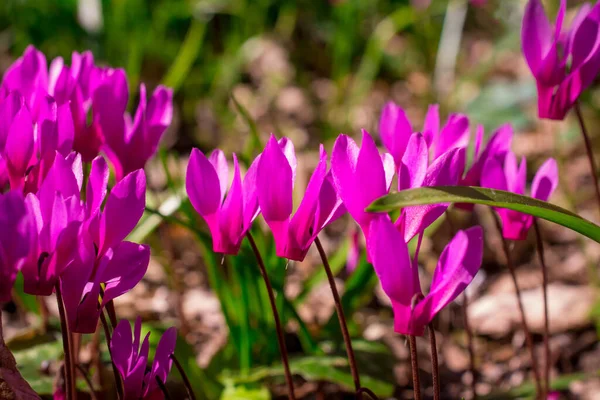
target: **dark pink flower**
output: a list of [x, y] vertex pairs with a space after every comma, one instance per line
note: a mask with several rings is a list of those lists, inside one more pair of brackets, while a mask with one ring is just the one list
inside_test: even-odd
[[129, 242], [124, 240], [137, 224], [144, 211], [146, 182], [143, 170], [134, 171], [117, 183], [107, 196], [105, 206], [101, 208], [105, 196], [108, 179], [108, 167], [103, 158], [99, 157], [93, 161], [87, 188], [85, 209], [86, 219], [79, 234], [79, 244], [73, 261], [61, 276], [61, 286], [67, 315], [71, 329], [80, 333], [90, 333], [95, 331], [100, 312], [108, 302], [133, 288], [143, 277], [147, 269], [150, 257], [150, 250], [148, 246]]
[[563, 22], [566, 10], [566, 0], [561, 1], [554, 28], [548, 19], [540, 0], [529, 0], [525, 10], [521, 34], [523, 53], [536, 80], [538, 92], [538, 111], [540, 118], [562, 120], [584, 90], [591, 85], [600, 70], [600, 2], [593, 6], [586, 3], [582, 5], [569, 30], [563, 30]]
[[386, 215], [381, 215], [371, 222], [371, 238], [368, 245], [374, 268], [381, 282], [382, 288], [391, 300], [394, 312], [394, 328], [396, 332], [409, 335], [422, 335], [426, 325], [430, 323], [437, 313], [455, 299], [470, 283], [481, 266], [483, 251], [483, 230], [477, 226], [463, 231], [459, 231], [442, 252], [434, 274], [429, 293], [423, 297], [420, 285], [417, 265], [411, 260], [407, 246], [403, 236]]
[[238, 254], [243, 238], [258, 214], [258, 201], [256, 193], [256, 177], [257, 159], [252, 163], [242, 183], [241, 174], [236, 155], [233, 153], [234, 174], [231, 186], [226, 197], [227, 187], [229, 180], [229, 169], [224, 153], [220, 150], [214, 150], [208, 159], [199, 149], [193, 149], [188, 164], [186, 176], [186, 191], [194, 208], [207, 223], [213, 239], [213, 250], [218, 253], [227, 254]]
[[[521, 164], [517, 166], [517, 159], [513, 152], [508, 152], [503, 164], [497, 159], [489, 158], [485, 164], [481, 178], [481, 186], [512, 192], [516, 194], [524, 195], [526, 184], [526, 161], [524, 156], [521, 160]], [[550, 158], [539, 168], [532, 182], [531, 196], [540, 200], [547, 201], [558, 185], [558, 168], [555, 160]], [[515, 240], [524, 240], [533, 222], [534, 217], [513, 210], [499, 209], [497, 211], [502, 221], [504, 238]]]
[[33, 224], [34, 224], [33, 218], [28, 212], [22, 194], [16, 191], [11, 191], [5, 194], [0, 194], [0, 232], [0, 301], [5, 302], [10, 300], [11, 296], [11, 292], [18, 272], [23, 265], [31, 249]]
[[311, 177], [301, 203], [292, 217], [293, 207], [293, 189], [295, 178], [296, 160], [292, 142], [285, 137], [278, 142], [272, 134], [264, 151], [260, 157], [257, 168], [256, 189], [260, 208], [264, 218], [274, 235], [277, 256], [299, 261], [303, 261], [309, 248], [322, 229], [345, 212], [333, 183], [331, 173], [327, 171], [327, 154], [321, 144], [319, 162]]
[[369, 228], [371, 221], [377, 214], [364, 211], [374, 200], [387, 194], [390, 188], [395, 169], [393, 158], [388, 154], [381, 155], [369, 133], [362, 130], [363, 140], [360, 148], [348, 135], [340, 135], [335, 142], [332, 153], [331, 170], [338, 194], [349, 213], [361, 228], [368, 242], [369, 239]]
[[124, 72], [117, 70], [96, 89], [93, 96], [93, 107], [98, 116], [97, 120], [102, 132], [105, 143], [103, 150], [113, 165], [117, 182], [126, 175], [138, 169], [142, 169], [150, 158], [156, 153], [160, 139], [168, 126], [171, 122], [173, 114], [172, 101], [172, 90], [163, 86], [158, 86], [154, 91], [148, 102], [145, 85], [140, 86], [140, 102], [133, 118], [126, 112], [128, 97], [127, 83]]
[[172, 365], [171, 356], [175, 350], [177, 335], [177, 330], [173, 327], [166, 330], [158, 343], [151, 367], [147, 369], [149, 358], [149, 333], [141, 341], [141, 331], [142, 325], [140, 316], [135, 321], [135, 327], [133, 333], [129, 321], [121, 320], [113, 332], [110, 342], [111, 353], [113, 362], [123, 379], [123, 385], [124, 389], [123, 400], [135, 400], [156, 398], [162, 398], [156, 378], [165, 384]]

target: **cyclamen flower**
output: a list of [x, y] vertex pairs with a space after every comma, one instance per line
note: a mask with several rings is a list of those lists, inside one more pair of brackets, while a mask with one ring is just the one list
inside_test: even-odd
[[[431, 186], [456, 185], [463, 173], [465, 165], [465, 147], [454, 147], [445, 152], [428, 165], [428, 149], [424, 135], [415, 132], [411, 137], [399, 167], [398, 182], [398, 190]], [[449, 205], [448, 203], [404, 207], [396, 225], [403, 225], [404, 239], [408, 241], [423, 231], [445, 212]]]
[[102, 132], [105, 142], [104, 151], [114, 167], [116, 181], [120, 180], [129, 173], [143, 168], [148, 160], [156, 153], [161, 136], [170, 124], [173, 116], [172, 98], [173, 94], [172, 90], [161, 85], [155, 89], [149, 101], [147, 101], [146, 90], [144, 83], [140, 88], [140, 102], [133, 118], [125, 111], [128, 101], [128, 92], [126, 79], [123, 71], [116, 71], [109, 71], [110, 77], [95, 90], [93, 97], [94, 109], [98, 116], [97, 120]]
[[159, 341], [151, 368], [147, 371], [147, 366], [149, 359], [149, 332], [141, 342], [141, 318], [137, 317], [133, 333], [129, 321], [121, 320], [113, 332], [110, 342], [112, 360], [123, 379], [123, 385], [124, 389], [123, 400], [134, 400], [163, 398], [156, 379], [165, 383], [172, 366], [171, 356], [174, 352], [177, 338], [177, 330], [173, 327], [166, 330]]
[[[526, 161], [524, 156], [518, 166], [515, 154], [510, 151], [506, 156], [503, 166], [498, 160], [491, 158], [486, 162], [481, 179], [482, 186], [511, 192], [517, 194], [524, 195], [526, 183]], [[539, 168], [532, 182], [531, 196], [543, 201], [547, 201], [558, 185], [558, 168], [555, 160], [550, 158]], [[506, 209], [497, 209], [498, 213], [502, 222], [503, 230], [503, 235], [506, 239], [517, 240], [524, 240], [533, 222], [533, 216]]]
[[538, 109], [539, 117], [557, 120], [562, 120], [584, 90], [590, 86], [600, 71], [600, 2], [593, 6], [586, 4], [582, 5], [570, 28], [563, 31], [563, 22], [566, 11], [566, 0], [561, 1], [554, 29], [548, 19], [540, 0], [529, 0], [525, 10], [521, 34], [523, 53], [536, 80], [538, 92]]
[[[430, 105], [426, 115], [422, 133], [428, 148], [432, 150], [434, 160], [452, 148], [467, 147], [469, 140], [469, 119], [463, 114], [451, 114], [443, 128], [440, 131], [439, 105]], [[388, 102], [383, 108], [379, 124], [379, 129], [382, 141], [384, 145], [393, 157], [397, 168], [399, 169], [409, 141], [414, 132], [411, 124], [404, 110], [392, 102]]]
[[130, 242], [124, 240], [137, 224], [144, 211], [146, 182], [143, 170], [134, 171], [118, 182], [108, 195], [103, 210], [101, 206], [105, 197], [108, 180], [108, 167], [103, 158], [98, 157], [92, 163], [86, 194], [86, 221], [80, 232], [79, 243], [74, 260], [61, 276], [61, 285], [68, 321], [73, 332], [90, 333], [95, 331], [100, 312], [108, 302], [133, 288], [143, 277], [147, 269], [150, 257], [150, 250], [148, 246]]
[[272, 134], [264, 151], [260, 157], [257, 168], [256, 189], [260, 208], [264, 218], [274, 235], [277, 256], [301, 262], [305, 257], [309, 248], [322, 229], [345, 212], [334, 186], [331, 173], [327, 171], [327, 154], [321, 144], [319, 162], [310, 179], [302, 201], [292, 218], [291, 216], [293, 209], [293, 189], [295, 177], [296, 159], [292, 142], [285, 138], [278, 141]]
[[380, 155], [375, 143], [369, 133], [363, 130], [363, 139], [360, 149], [354, 141], [346, 135], [341, 135], [337, 138], [332, 151], [331, 170], [338, 195], [351, 216], [360, 226], [368, 242], [369, 239], [369, 227], [372, 220], [377, 214], [365, 212], [365, 209], [376, 199], [388, 193], [394, 173], [394, 165], [392, 157], [388, 154]]
[[27, 211], [22, 194], [16, 191], [11, 191], [5, 194], [0, 194], [0, 232], [0, 301], [5, 302], [11, 300], [11, 292], [17, 275], [30, 251], [31, 245], [31, 233], [33, 226], [33, 219]]
[[250, 166], [242, 183], [241, 173], [236, 155], [233, 153], [234, 172], [233, 181], [225, 199], [229, 178], [229, 169], [224, 153], [220, 150], [214, 150], [208, 159], [199, 149], [193, 149], [188, 164], [186, 176], [186, 190], [192, 205], [207, 223], [213, 239], [213, 250], [218, 253], [227, 254], [238, 254], [243, 238], [258, 214], [258, 202], [256, 192], [256, 175], [257, 159]]
[[429, 293], [424, 296], [421, 290], [417, 265], [413, 265], [404, 237], [386, 216], [382, 215], [371, 222], [371, 239], [368, 244], [374, 268], [381, 282], [382, 288], [391, 300], [394, 313], [394, 330], [398, 333], [409, 335], [423, 335], [425, 327], [432, 321], [436, 314], [456, 298], [471, 282], [481, 266], [483, 251], [483, 230], [477, 226], [463, 231], [459, 231], [442, 252], [433, 277]]
[[47, 296], [53, 293], [55, 285], [63, 271], [70, 265], [74, 258], [74, 253], [79, 243], [79, 237], [84, 217], [84, 209], [80, 199], [80, 190], [73, 166], [81, 168], [80, 157], [74, 155], [68, 160], [57, 154], [53, 164], [37, 194], [31, 193], [27, 195], [26, 200], [29, 211], [35, 222], [32, 232], [34, 239], [34, 244], [30, 250], [30, 254], [22, 269], [24, 280], [24, 291], [29, 294]]

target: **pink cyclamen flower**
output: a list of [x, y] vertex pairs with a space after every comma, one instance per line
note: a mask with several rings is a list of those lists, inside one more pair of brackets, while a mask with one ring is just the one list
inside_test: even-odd
[[566, 0], [561, 1], [554, 28], [548, 19], [540, 0], [529, 0], [525, 10], [521, 34], [523, 52], [530, 69], [536, 80], [538, 92], [538, 109], [539, 117], [557, 120], [562, 120], [584, 90], [590, 86], [600, 71], [600, 2], [593, 6], [586, 4], [582, 5], [569, 30], [563, 30], [563, 22], [566, 11]]
[[293, 144], [289, 139], [285, 138], [278, 141], [272, 134], [258, 162], [257, 170], [256, 187], [259, 205], [264, 218], [274, 235], [277, 256], [299, 261], [303, 261], [309, 248], [317, 236], [324, 227], [342, 215], [345, 210], [335, 189], [331, 175], [327, 170], [327, 154], [321, 144], [319, 162], [310, 179], [302, 201], [292, 218], [293, 204], [293, 191], [296, 162]]
[[391, 300], [394, 313], [394, 328], [397, 333], [409, 335], [423, 335], [426, 325], [430, 323], [437, 313], [455, 299], [470, 283], [481, 266], [483, 251], [483, 232], [480, 226], [473, 227], [463, 231], [459, 231], [442, 252], [433, 277], [429, 293], [423, 297], [420, 285], [417, 264], [413, 264], [404, 238], [387, 216], [382, 215], [371, 222], [371, 239], [368, 244], [374, 268], [381, 282], [382, 288]]
[[109, 76], [95, 91], [93, 95], [94, 110], [97, 114], [97, 120], [102, 132], [105, 143], [103, 150], [115, 168], [115, 177], [118, 182], [127, 174], [135, 170], [144, 168], [145, 164], [156, 152], [161, 138], [166, 129], [170, 125], [173, 115], [172, 98], [173, 94], [172, 90], [161, 85], [156, 88], [148, 102], [145, 85], [140, 86], [140, 102], [133, 119], [126, 111], [129, 96], [125, 74], [122, 70], [106, 72]]
[[[451, 147], [437, 158], [429, 165], [428, 160], [428, 149], [425, 137], [421, 133], [416, 133], [411, 136], [399, 168], [398, 181], [398, 191], [421, 187], [435, 186], [456, 185], [463, 173], [465, 165], [465, 147]], [[449, 203], [404, 207], [396, 225], [401, 225], [405, 236], [405, 240], [408, 241], [423, 231], [445, 212], [449, 205]]]
[[354, 220], [359, 224], [367, 240], [369, 240], [369, 228], [371, 221], [377, 214], [365, 212], [365, 209], [376, 199], [388, 194], [394, 173], [394, 162], [390, 154], [381, 155], [369, 133], [363, 129], [362, 133], [363, 139], [360, 148], [350, 137], [342, 134], [337, 138], [332, 151], [331, 170], [337, 191], [345, 207]]
[[229, 169], [224, 153], [220, 150], [214, 150], [208, 159], [199, 149], [193, 149], [188, 164], [186, 176], [186, 191], [194, 208], [207, 223], [213, 239], [213, 250], [218, 253], [227, 254], [238, 254], [243, 238], [258, 214], [258, 202], [256, 194], [256, 171], [257, 159], [253, 162], [242, 181], [240, 170], [237, 158], [233, 153], [234, 173], [233, 180], [226, 198], [227, 187], [229, 180]]
[[61, 286], [69, 323], [72, 330], [81, 333], [91, 333], [95, 331], [100, 312], [108, 302], [133, 288], [143, 277], [148, 267], [150, 256], [150, 248], [146, 245], [142, 245], [124, 240], [137, 224], [144, 211], [146, 182], [143, 170], [134, 171], [117, 183], [107, 196], [104, 207], [100, 208], [105, 197], [108, 180], [108, 166], [103, 158], [99, 157], [93, 160], [87, 187], [85, 208], [86, 218], [79, 235], [79, 245], [73, 261], [61, 276]]
[[24, 263], [30, 251], [32, 239], [31, 234], [33, 227], [33, 219], [27, 210], [22, 194], [16, 191], [11, 191], [5, 194], [0, 194], [0, 242], [0, 301], [5, 302], [10, 300], [11, 296], [11, 292], [18, 272]]
[[[469, 140], [469, 119], [463, 114], [451, 114], [440, 131], [439, 105], [430, 105], [421, 132], [425, 140], [427, 148], [431, 150], [434, 160], [449, 150], [460, 147], [467, 147]], [[403, 157], [411, 137], [414, 132], [411, 124], [404, 110], [392, 102], [388, 102], [383, 108], [379, 124], [379, 130], [383, 144], [393, 157], [397, 168], [401, 166]]]
[[121, 320], [113, 332], [110, 342], [112, 361], [123, 379], [123, 385], [124, 389], [123, 400], [157, 399], [163, 397], [156, 380], [159, 379], [164, 385], [172, 366], [172, 356], [175, 350], [177, 332], [174, 327], [167, 329], [163, 334], [157, 346], [152, 366], [147, 371], [147, 364], [149, 360], [149, 333], [141, 341], [141, 331], [142, 325], [141, 318], [137, 317], [133, 333], [129, 321]]
[[80, 230], [85, 216], [76, 174], [72, 166], [81, 166], [79, 156], [74, 153], [72, 159], [67, 160], [58, 153], [51, 168], [36, 194], [30, 192], [26, 198], [28, 209], [35, 221], [35, 229], [33, 229], [34, 243], [30, 251], [30, 255], [22, 269], [24, 280], [24, 289], [27, 294], [47, 296], [53, 293], [55, 285], [63, 271], [68, 267], [73, 260], [75, 250], [79, 243]]
[[[503, 165], [496, 159], [491, 158], [486, 162], [481, 179], [482, 186], [511, 192], [517, 194], [524, 195], [526, 183], [526, 161], [524, 156], [518, 166], [515, 153], [509, 152], [506, 156]], [[532, 183], [531, 196], [543, 201], [547, 201], [558, 185], [558, 169], [556, 161], [551, 158], [544, 162], [537, 172]], [[502, 222], [504, 238], [512, 240], [524, 240], [533, 222], [533, 216], [507, 209], [497, 209], [498, 213]]]

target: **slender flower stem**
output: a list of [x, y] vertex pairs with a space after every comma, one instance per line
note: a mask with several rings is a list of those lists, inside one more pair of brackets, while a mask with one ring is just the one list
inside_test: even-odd
[[86, 372], [80, 364], [75, 364], [75, 366], [80, 373], [80, 374], [84, 379], [89, 388], [90, 392], [90, 396], [92, 400], [97, 400], [97, 397], [93, 387], [93, 385], [90, 378]]
[[600, 211], [600, 183], [599, 185], [596, 163], [594, 157], [591, 141], [587, 130], [584, 121], [579, 103], [575, 102], [574, 108], [578, 121], [584, 141], [591, 172], [597, 199], [599, 209]]
[[165, 397], [166, 400], [171, 400], [171, 397], [167, 389], [165, 384], [162, 382], [158, 376], [156, 376], [156, 381], [160, 389], [163, 393]]
[[366, 394], [374, 400], [379, 400], [379, 397], [371, 390], [365, 387], [362, 387], [358, 389], [357, 393], [360, 394], [364, 393]]
[[290, 400], [295, 400], [294, 386], [292, 376], [289, 365], [287, 349], [286, 347], [284, 333], [279, 316], [276, 305], [274, 293], [262, 257], [250, 232], [248, 231], [246, 235], [254, 253], [266, 286], [277, 332], [278, 342], [280, 350], [286, 381], [288, 388], [288, 396]]
[[[466, 289], [463, 293], [462, 309], [464, 325], [467, 341], [467, 348], [469, 355], [469, 368], [471, 375], [471, 385], [472, 399], [476, 399], [477, 395], [476, 390], [477, 376], [477, 371], [475, 367], [475, 354], [473, 334], [468, 316], [468, 303], [469, 301]], [[445, 212], [447, 222], [451, 232], [451, 236], [454, 236], [457, 232], [452, 218], [448, 209]]]
[[112, 337], [110, 331], [109, 325], [107, 321], [103, 311], [101, 311], [100, 316], [101, 321], [104, 331], [108, 349], [111, 357], [112, 368], [115, 381], [115, 385], [117, 390], [117, 397], [119, 400], [122, 399], [122, 395], [123, 391], [122, 382], [118, 371], [115, 365], [112, 361], [112, 352], [110, 346], [110, 342]]
[[333, 274], [330, 267], [325, 251], [318, 237], [316, 237], [314, 241], [318, 250], [324, 266], [334, 300], [335, 307], [342, 333], [345, 345], [351, 372], [357, 394], [360, 397], [359, 391], [361, 387], [358, 369], [346, 320], [339, 294], [337, 290]]
[[544, 371], [545, 395], [550, 391], [550, 372], [551, 356], [549, 342], [549, 334], [550, 336], [549, 323], [548, 296], [548, 273], [545, 261], [543, 240], [537, 219], [534, 219], [534, 230], [535, 230], [538, 254], [542, 271], [543, 283], [544, 320], [544, 342], [545, 362]]
[[471, 385], [472, 399], [477, 399], [476, 386], [478, 376], [478, 372], [475, 366], [475, 354], [473, 334], [470, 324], [468, 316], [468, 296], [466, 290], [463, 294], [462, 310], [463, 312], [464, 327], [467, 338], [467, 347], [469, 355], [469, 367], [472, 377], [471, 381]]
[[74, 400], [77, 398], [75, 384], [75, 376], [73, 362], [71, 337], [66, 316], [61, 289], [60, 288], [60, 282], [56, 282], [55, 288], [60, 319], [63, 342], [65, 373], [66, 396], [68, 400], [70, 399]]
[[195, 394], [194, 393], [190, 382], [188, 377], [179, 361], [176, 357], [175, 354], [171, 354], [171, 358], [179, 373], [183, 381], [187, 391], [190, 400], [196, 400]]
[[514, 285], [519, 309], [527, 346], [529, 348], [536, 389], [536, 395], [539, 397], [542, 393], [540, 376], [532, 338], [528, 325], [520, 289], [518, 283], [515, 269], [512, 261], [511, 252], [507, 241], [502, 234], [502, 228], [500, 220], [496, 213], [492, 211], [492, 214], [495, 220], [496, 226], [501, 238], [508, 268]]
[[113, 300], [109, 300], [111, 301], [108, 301], [105, 307], [109, 317], [109, 319], [111, 323], [112, 328], [115, 329], [117, 325], [117, 318]]
[[408, 338], [410, 350], [411, 363], [412, 371], [413, 387], [414, 397], [415, 400], [421, 400], [420, 385], [419, 372], [416, 339], [414, 335], [409, 335]]
[[434, 400], [440, 400], [440, 390], [439, 367], [436, 340], [435, 332], [431, 323], [427, 325], [429, 338], [430, 342], [430, 346], [432, 366], [432, 375], [434, 394]]

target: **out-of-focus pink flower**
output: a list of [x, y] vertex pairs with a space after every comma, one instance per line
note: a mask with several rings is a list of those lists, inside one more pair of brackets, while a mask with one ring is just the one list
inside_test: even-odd
[[295, 214], [291, 217], [293, 209], [293, 189], [295, 178], [296, 159], [292, 142], [286, 138], [281, 139], [279, 143], [272, 134], [258, 162], [256, 187], [259, 205], [264, 218], [274, 235], [277, 256], [299, 261], [303, 261], [309, 248], [317, 236], [324, 227], [342, 215], [345, 210], [335, 189], [331, 175], [327, 170], [327, 154], [321, 144], [319, 162], [311, 177], [302, 200]]
[[367, 240], [369, 240], [369, 226], [376, 213], [366, 213], [365, 209], [376, 199], [388, 193], [394, 173], [394, 162], [392, 157], [388, 154], [381, 155], [369, 133], [363, 130], [363, 139], [360, 147], [350, 138], [346, 135], [340, 135], [335, 142], [332, 153], [331, 170], [337, 191], [344, 205], [352, 217], [360, 226]]
[[529, 0], [525, 10], [521, 34], [523, 53], [536, 80], [538, 92], [538, 113], [540, 118], [562, 120], [584, 90], [591, 85], [600, 70], [600, 2], [593, 6], [587, 3], [582, 5], [570, 28], [563, 30], [563, 22], [566, 11], [566, 0], [561, 1], [554, 28], [548, 19], [540, 0]]
[[420, 285], [417, 266], [412, 261], [403, 236], [386, 215], [380, 215], [371, 222], [371, 237], [368, 244], [374, 267], [384, 291], [391, 299], [394, 312], [394, 328], [396, 332], [409, 335], [422, 335], [426, 325], [430, 323], [437, 313], [456, 298], [470, 283], [481, 266], [483, 251], [483, 230], [477, 226], [463, 231], [459, 231], [442, 252], [434, 274], [429, 293], [423, 297]]
[[[506, 156], [503, 164], [495, 158], [489, 158], [485, 164], [481, 178], [482, 186], [511, 192], [517, 194], [524, 195], [526, 184], [526, 161], [524, 156], [518, 166], [515, 154], [509, 151]], [[558, 185], [558, 168], [555, 160], [551, 158], [544, 162], [537, 172], [532, 183], [531, 196], [543, 201], [547, 201]], [[533, 216], [507, 209], [498, 209], [497, 211], [502, 221], [503, 229], [503, 235], [506, 239], [517, 240], [524, 240], [533, 222]]]
[[[91, 333], [95, 331], [100, 312], [108, 302], [133, 288], [143, 277], [147, 269], [150, 257], [150, 247], [123, 240], [137, 224], [144, 211], [146, 182], [143, 170], [138, 170], [129, 174], [116, 184], [109, 194], [102, 210], [101, 206], [105, 197], [108, 178], [108, 166], [103, 158], [99, 157], [93, 161], [87, 188], [85, 209], [86, 219], [79, 235], [79, 244], [73, 261], [62, 275], [60, 280], [68, 320], [72, 331], [82, 333]], [[103, 300], [99, 303], [99, 296]]]
[[11, 296], [11, 291], [15, 281], [18, 272], [21, 268], [30, 252], [32, 243], [32, 234], [34, 222], [32, 217], [28, 212], [22, 194], [16, 191], [11, 191], [5, 194], [0, 194], [0, 242], [0, 301], [5, 302], [10, 300]]
[[97, 120], [102, 132], [105, 143], [103, 150], [107, 155], [114, 167], [116, 180], [120, 180], [129, 173], [143, 168], [148, 160], [156, 153], [160, 139], [173, 118], [172, 98], [173, 94], [172, 90], [161, 85], [156, 88], [148, 102], [145, 85], [140, 86], [140, 102], [133, 118], [126, 112], [128, 97], [127, 84], [123, 73], [114, 73], [115, 80], [122, 81], [118, 84], [113, 84], [112, 80], [108, 80], [96, 89], [93, 96], [94, 111], [99, 115]]
[[218, 253], [227, 254], [237, 254], [239, 250], [244, 237], [258, 213], [258, 201], [256, 191], [256, 172], [258, 160], [256, 159], [249, 168], [242, 183], [240, 170], [237, 158], [233, 153], [234, 174], [231, 186], [226, 197], [227, 187], [229, 180], [229, 169], [224, 153], [220, 150], [214, 150], [208, 159], [199, 149], [193, 149], [188, 164], [186, 176], [186, 191], [194, 208], [206, 222], [210, 230], [213, 240], [213, 250]]
[[147, 371], [147, 366], [149, 355], [149, 333], [141, 341], [141, 331], [142, 325], [141, 318], [137, 317], [133, 333], [129, 321], [121, 320], [115, 329], [110, 341], [112, 360], [123, 379], [123, 385], [124, 389], [123, 400], [153, 399], [160, 390], [156, 378], [165, 384], [172, 365], [171, 356], [175, 350], [177, 332], [174, 327], [167, 329], [163, 334], [157, 346], [152, 366]]

